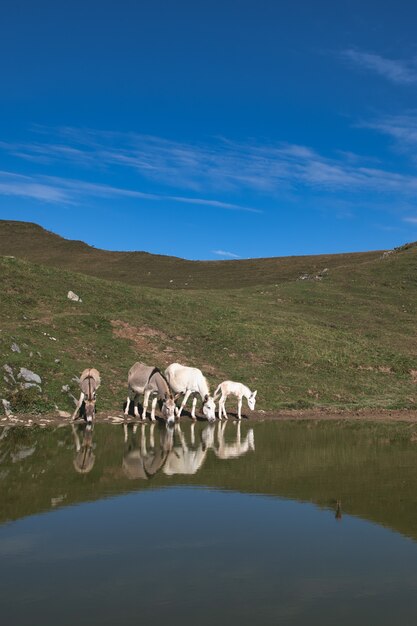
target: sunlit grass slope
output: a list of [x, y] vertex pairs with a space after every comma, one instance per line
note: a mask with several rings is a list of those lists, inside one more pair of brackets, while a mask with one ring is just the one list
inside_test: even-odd
[[0, 255], [13, 255], [26, 260], [51, 266], [137, 286], [166, 287], [173, 289], [216, 289], [245, 287], [262, 284], [268, 284], [296, 279], [302, 274], [315, 274], [326, 268], [355, 265], [367, 260], [378, 258], [381, 252], [373, 252], [346, 254], [221, 261], [190, 261], [174, 257], [155, 255], [144, 252], [112, 252], [93, 248], [80, 241], [67, 240], [32, 223], [8, 221], [0, 220]]
[[[71, 400], [60, 389], [68, 383], [75, 394], [76, 384], [70, 380], [90, 363], [101, 371], [103, 379], [99, 408], [119, 409], [125, 397], [127, 370], [136, 359], [163, 367], [174, 361], [199, 366], [207, 375], [212, 387], [225, 378], [241, 380], [258, 390], [258, 408], [268, 410], [284, 407], [307, 407], [312, 406], [400, 408], [417, 406], [417, 314], [417, 247], [408, 245], [384, 259], [379, 252], [353, 256], [356, 261], [339, 265], [326, 262], [321, 280], [299, 279], [301, 264], [297, 270], [276, 271], [272, 278], [265, 269], [265, 280], [237, 288], [238, 276], [246, 274], [237, 263], [233, 289], [214, 283], [209, 289], [210, 279], [200, 268], [204, 289], [169, 289], [144, 286], [138, 273], [136, 286], [119, 281], [110, 281], [46, 265], [48, 250], [44, 250], [43, 264], [5, 256], [0, 259], [1, 306], [0, 311], [0, 365], [8, 364], [17, 372], [20, 367], [28, 367], [42, 376], [42, 394], [34, 389], [17, 393], [1, 379], [0, 397], [10, 399], [15, 410], [71, 409]], [[82, 304], [67, 299], [68, 289], [82, 296]], [[18, 249], [6, 248], [2, 240], [0, 253], [19, 256]], [[21, 353], [10, 351], [13, 341], [19, 345]], [[266, 267], [277, 260], [265, 260]], [[178, 260], [165, 258], [174, 265]], [[257, 261], [259, 273], [263, 261]]]

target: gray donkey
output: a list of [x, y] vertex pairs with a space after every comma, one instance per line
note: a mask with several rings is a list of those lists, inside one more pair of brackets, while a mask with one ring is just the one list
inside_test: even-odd
[[74, 421], [79, 415], [80, 417], [82, 403], [85, 402], [85, 418], [88, 423], [92, 423], [95, 415], [96, 396], [96, 392], [101, 383], [100, 375], [97, 369], [93, 368], [86, 368], [82, 373], [80, 377], [79, 382], [81, 393], [74, 412], [72, 418]]
[[155, 395], [152, 401], [151, 420], [155, 422], [155, 412], [156, 404], [158, 399], [162, 401], [161, 412], [168, 425], [175, 423], [175, 399], [168, 383], [165, 377], [158, 368], [146, 365], [140, 362], [136, 362], [129, 371], [128, 376], [128, 394], [125, 415], [129, 412], [130, 401], [133, 400], [135, 417], [139, 417], [138, 403], [139, 395], [144, 394], [142, 415], [141, 419], [145, 420], [150, 396]]

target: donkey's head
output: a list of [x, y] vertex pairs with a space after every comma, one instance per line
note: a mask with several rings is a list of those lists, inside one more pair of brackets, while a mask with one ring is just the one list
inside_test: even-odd
[[203, 401], [202, 411], [204, 416], [211, 422], [211, 421], [215, 421], [216, 417], [215, 414], [215, 410], [216, 406], [213, 397], [207, 394], [206, 394]]
[[251, 411], [255, 409], [257, 390], [256, 389], [248, 398], [248, 405]]
[[176, 409], [175, 398], [170, 394], [166, 393], [163, 400], [161, 410], [162, 414], [168, 425], [173, 425], [175, 422], [175, 413]]

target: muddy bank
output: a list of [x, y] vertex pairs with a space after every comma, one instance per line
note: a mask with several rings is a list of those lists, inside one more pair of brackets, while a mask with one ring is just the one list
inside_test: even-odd
[[[342, 421], [357, 421], [402, 422], [417, 423], [417, 410], [394, 410], [378, 409], [336, 410], [332, 408], [318, 408], [314, 409], [293, 409], [273, 411], [257, 411], [244, 413], [241, 421], [261, 422], [259, 421], [308, 420], [323, 421], [327, 420]], [[71, 423], [70, 415], [53, 413], [41, 415], [20, 414], [0, 417], [0, 426], [39, 426], [43, 427], [52, 426], [63, 426]], [[110, 423], [137, 422], [138, 420], [132, 416], [125, 416], [121, 410], [100, 412], [96, 415], [96, 423]], [[191, 421], [191, 417], [185, 413], [180, 420], [185, 423]], [[229, 415], [229, 421], [235, 421], [237, 416], [232, 411]], [[198, 420], [203, 422], [203, 417]], [[150, 423], [149, 417], [146, 422]]]

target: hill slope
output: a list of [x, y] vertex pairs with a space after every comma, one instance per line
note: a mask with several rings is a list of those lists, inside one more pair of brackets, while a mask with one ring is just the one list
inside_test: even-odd
[[36, 225], [31, 223], [0, 220], [0, 255], [13, 255], [26, 260], [76, 272], [81, 272], [95, 277], [118, 281], [133, 285], [139, 285], [187, 289], [217, 289], [242, 287], [293, 280], [303, 274], [316, 274], [326, 268], [330, 269], [342, 266], [353, 266], [378, 258], [382, 252], [373, 252], [331, 255], [221, 261], [188, 261], [183, 259], [140, 252], [112, 252], [93, 248], [82, 242], [67, 240]]
[[[365, 254], [360, 262], [330, 267], [320, 280], [291, 280], [288, 273], [281, 281], [237, 289], [208, 289], [211, 279], [204, 277], [206, 288], [197, 290], [164, 289], [113, 282], [15, 258], [0, 258], [0, 284], [2, 303], [0, 311], [0, 365], [11, 366], [15, 378], [20, 367], [27, 367], [40, 374], [43, 380], [41, 394], [36, 389], [22, 390], [7, 376], [1, 383], [0, 397], [9, 398], [16, 410], [71, 409], [71, 402], [61, 388], [68, 383], [75, 395], [77, 386], [71, 379], [89, 364], [98, 367], [103, 377], [99, 408], [120, 408], [125, 397], [127, 370], [136, 359], [163, 367], [174, 360], [202, 368], [213, 386], [227, 378], [241, 380], [258, 390], [258, 408], [325, 406], [350, 407], [417, 407], [417, 353], [416, 313], [417, 291], [417, 247], [409, 246], [385, 258], [375, 253]], [[66, 296], [70, 288], [82, 297], [83, 303], [70, 302]], [[10, 350], [13, 343], [19, 344], [20, 352]], [[238, 263], [235, 276], [242, 274]], [[254, 262], [262, 268], [262, 260]]]

